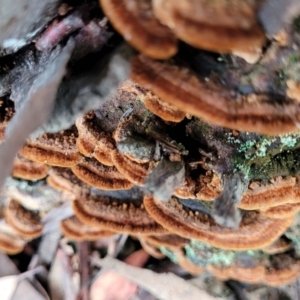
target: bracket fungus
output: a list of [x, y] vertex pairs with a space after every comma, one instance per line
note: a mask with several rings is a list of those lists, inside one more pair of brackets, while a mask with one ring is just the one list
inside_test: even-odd
[[175, 233], [183, 237], [187, 237], [205, 242], [213, 246], [218, 247], [223, 249], [240, 250], [259, 249], [264, 247], [276, 240], [291, 224], [294, 219], [272, 219], [262, 216], [256, 212], [246, 212], [238, 229], [231, 229], [222, 227], [217, 225], [210, 216], [199, 211], [193, 211], [183, 207], [184, 206], [173, 197], [168, 202], [164, 203], [147, 194], [144, 199], [144, 204], [147, 211], [153, 219], [170, 231]]
[[64, 167], [70, 167], [77, 164], [81, 160], [81, 156], [76, 147], [76, 140], [78, 136], [77, 129], [73, 126], [71, 129], [65, 130], [58, 133], [45, 133], [40, 136], [35, 140], [29, 139], [23, 147], [18, 151], [22, 156], [30, 160], [37, 162], [46, 163], [50, 165]]
[[116, 198], [113, 193], [112, 196], [104, 196], [98, 195], [90, 196], [86, 198], [78, 199], [73, 202], [73, 209], [76, 216], [85, 224], [106, 230], [111, 230], [117, 233], [124, 233], [148, 235], [151, 234], [165, 234], [166, 230], [152, 219], [145, 209], [142, 200], [142, 196], [139, 196], [139, 191], [136, 199], [130, 197], [132, 192], [130, 191], [125, 192], [125, 196], [120, 199]]
[[78, 178], [69, 168], [55, 167], [51, 167], [48, 174], [49, 175], [46, 180], [48, 185], [54, 189], [71, 194], [77, 197], [88, 194], [90, 187]]
[[138, 186], [142, 186], [147, 176], [149, 170], [149, 164], [140, 164], [136, 162], [131, 160], [127, 157], [126, 156], [119, 153], [118, 150], [115, 150], [111, 152], [111, 157], [115, 167], [122, 175], [126, 177], [129, 181]]
[[43, 225], [41, 222], [39, 215], [27, 209], [20, 204], [17, 200], [11, 199], [5, 211], [5, 219], [8, 224], [13, 228], [14, 228], [19, 235], [25, 238], [31, 238], [29, 239], [35, 238], [41, 235], [43, 229]]
[[61, 230], [65, 237], [69, 238], [69, 239], [77, 241], [86, 240], [96, 240], [100, 238], [113, 236], [115, 233], [111, 231], [107, 230], [101, 230], [97, 228], [85, 225], [76, 217], [74, 216], [73, 216], [61, 221], [60, 226]]
[[177, 51], [177, 39], [170, 29], [159, 22], [154, 15], [151, 8], [151, 0], [143, 0], [139, 1], [135, 0], [100, 0], [101, 6], [104, 12], [118, 32], [122, 34], [127, 42], [142, 52], [151, 57], [159, 59], [165, 59], [174, 55]]
[[245, 193], [239, 205], [240, 208], [246, 210], [265, 210], [269, 208], [274, 207], [285, 204], [299, 202], [300, 198], [295, 194], [296, 178], [291, 176], [285, 178], [281, 177], [273, 178], [268, 183], [264, 184], [260, 184], [257, 182], [251, 182], [248, 189]]
[[189, 114], [200, 118], [207, 122], [237, 130], [250, 131], [262, 134], [276, 135], [285, 133], [294, 132], [298, 130], [296, 122], [299, 110], [299, 106], [292, 103], [281, 105], [271, 105], [269, 96], [265, 94], [256, 95], [257, 101], [250, 101], [250, 96], [240, 94], [234, 96], [234, 101], [230, 89], [228, 89], [218, 82], [211, 80], [206, 81], [204, 77], [197, 76], [192, 70], [169, 61], [160, 61], [154, 60], [140, 54], [133, 60], [131, 74], [132, 80], [143, 86], [168, 103]]
[[141, 95], [140, 98], [148, 109], [154, 114], [158, 116], [162, 119], [166, 121], [173, 122], [180, 122], [185, 118], [186, 114], [175, 107], [175, 106], [163, 101], [149, 91]]
[[0, 250], [12, 255], [16, 254], [20, 252], [24, 249], [25, 246], [27, 241], [23, 239], [14, 232], [11, 228], [7, 228], [7, 224], [0, 226]]
[[84, 182], [94, 187], [105, 190], [112, 190], [129, 189], [133, 187], [133, 184], [126, 179], [121, 173], [119, 173], [115, 167], [109, 167], [99, 163], [96, 159], [92, 158], [83, 158], [79, 163], [71, 168], [72, 172], [80, 179]]
[[76, 125], [79, 135], [76, 143], [78, 151], [84, 155], [84, 156], [91, 157], [93, 156], [96, 159], [101, 163], [108, 166], [113, 166], [112, 159], [111, 161], [110, 153], [115, 147], [112, 137], [97, 126], [97, 119], [93, 110], [87, 114], [82, 117], [77, 118]]
[[17, 155], [14, 161], [13, 165], [12, 176], [14, 177], [23, 179], [28, 180], [39, 180], [44, 178], [48, 175], [49, 167], [49, 166], [43, 163], [35, 162], [29, 160], [19, 155]]

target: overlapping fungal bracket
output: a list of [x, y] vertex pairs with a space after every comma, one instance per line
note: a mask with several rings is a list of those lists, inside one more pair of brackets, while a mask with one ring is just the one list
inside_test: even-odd
[[154, 13], [161, 22], [171, 28], [175, 35], [192, 46], [211, 51], [233, 53], [244, 58], [248, 62], [253, 63], [257, 61], [261, 53], [261, 49], [265, 42], [265, 35], [261, 27], [258, 23], [256, 16], [258, 5], [256, 1], [207, 1], [203, 0], [197, 1], [186, 1], [166, 0], [168, 1], [153, 0]]
[[20, 178], [26, 180], [39, 180], [44, 178], [48, 175], [49, 167], [49, 166], [43, 163], [35, 162], [29, 160], [19, 155], [17, 155], [13, 163], [13, 167], [12, 174], [13, 177]]
[[114, 165], [119, 172], [124, 176], [132, 183], [138, 186], [142, 186], [147, 176], [149, 169], [149, 163], [141, 164], [131, 160], [127, 157], [126, 156], [119, 153], [118, 150], [113, 150], [111, 153], [111, 157]]
[[185, 118], [186, 114], [175, 107], [175, 106], [161, 100], [159, 98], [149, 91], [146, 92], [140, 95], [140, 98], [148, 109], [154, 114], [158, 116], [162, 119], [166, 121], [175, 122], [180, 122]]
[[116, 30], [122, 34], [127, 42], [140, 51], [151, 57], [159, 59], [165, 59], [174, 55], [177, 51], [177, 40], [171, 30], [159, 22], [154, 15], [151, 8], [151, 0], [143, 0], [139, 1], [133, 0], [115, 0], [111, 1], [107, 0], [101, 0], [100, 3], [104, 12]]
[[84, 223], [90, 226], [94, 226], [101, 229], [114, 231], [118, 233], [140, 234], [144, 235], [155, 234], [165, 234], [166, 230], [152, 219], [145, 209], [141, 199], [122, 198], [122, 200], [117, 198], [106, 196], [97, 196], [93, 195], [86, 198], [78, 199], [73, 202], [73, 209], [76, 216]]
[[1, 224], [0, 229], [0, 250], [12, 255], [16, 254], [22, 251], [27, 242], [26, 240], [22, 238], [15, 232], [5, 224]]
[[270, 208], [290, 203], [296, 203], [300, 201], [300, 199], [297, 194], [297, 186], [298, 186], [296, 177], [291, 177], [282, 177], [272, 178], [267, 184], [261, 184], [254, 181], [250, 184], [248, 189], [244, 195], [239, 205], [239, 208], [247, 210], [266, 210]]
[[109, 167], [99, 163], [96, 159], [92, 158], [83, 158], [79, 163], [71, 168], [72, 172], [80, 179], [84, 182], [94, 187], [104, 190], [118, 190], [129, 189], [133, 187], [133, 184], [126, 179], [115, 167]]
[[96, 240], [100, 238], [107, 237], [109, 237], [115, 235], [115, 232], [108, 230], [103, 230], [90, 226], [88, 226], [81, 222], [76, 216], [73, 216], [61, 221], [60, 226], [62, 233], [68, 238], [72, 240], [80, 241], [83, 240]]
[[40, 136], [35, 140], [29, 139], [23, 147], [18, 151], [22, 156], [32, 161], [49, 164], [50, 165], [62, 167], [70, 167], [76, 165], [80, 161], [82, 157], [78, 151], [76, 147], [76, 140], [78, 136], [77, 128], [74, 126], [67, 130], [62, 131], [58, 133], [45, 133]]
[[253, 284], [258, 283], [262, 283], [271, 286], [275, 286], [285, 285], [293, 281], [299, 276], [300, 266], [299, 262], [284, 255], [278, 255], [275, 259], [279, 259], [283, 262], [277, 266], [270, 265], [267, 263], [262, 263], [251, 266], [245, 266], [236, 264], [229, 266], [208, 265], [206, 269], [219, 279], [224, 280], [233, 279]]
[[31, 239], [37, 237], [41, 235], [43, 229], [43, 225], [38, 214], [31, 211], [22, 206], [17, 200], [11, 199], [5, 211], [5, 219], [8, 224], [22, 237]]
[[48, 176], [46, 180], [48, 185], [54, 189], [74, 195], [76, 197], [80, 197], [81, 195], [85, 195], [89, 193], [90, 188], [87, 184], [82, 181], [73, 173], [71, 169], [67, 168], [57, 167], [51, 167], [48, 173]]
[[292, 248], [292, 242], [283, 236], [281, 237], [273, 243], [264, 248], [263, 249], [264, 252], [270, 255], [278, 254], [279, 253], [283, 253]]
[[93, 157], [103, 164], [109, 166], [113, 166], [110, 153], [115, 147], [114, 141], [111, 136], [102, 130], [100, 126], [97, 126], [97, 118], [94, 111], [92, 111], [87, 114], [81, 117], [77, 118], [76, 125], [79, 135], [76, 143], [78, 151], [87, 157]]
[[215, 82], [211, 79], [206, 82], [205, 78], [187, 68], [170, 61], [158, 61], [139, 54], [132, 62], [131, 78], [140, 85], [150, 90], [163, 101], [175, 106], [179, 109], [189, 114], [200, 118], [207, 122], [237, 130], [256, 132], [262, 134], [274, 135], [298, 131], [297, 122], [295, 122], [299, 113], [299, 106], [293, 102], [289, 101], [283, 105], [279, 104], [274, 105], [267, 94], [255, 94], [256, 101], [251, 100], [251, 96], [235, 95], [233, 100], [232, 93], [219, 83]]
[[291, 225], [293, 218], [281, 219], [273, 219], [267, 218], [254, 211], [244, 213], [239, 229], [231, 229], [222, 227], [216, 224], [210, 216], [200, 211], [193, 211], [184, 207], [176, 198], [172, 198], [165, 204], [149, 195], [145, 195], [144, 204], [147, 211], [151, 217], [168, 230], [181, 236], [202, 241], [219, 248], [234, 250], [240, 250], [259, 249], [268, 245], [274, 241]]

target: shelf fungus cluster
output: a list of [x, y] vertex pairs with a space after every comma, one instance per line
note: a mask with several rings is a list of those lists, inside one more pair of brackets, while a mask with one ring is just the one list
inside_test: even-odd
[[[156, 258], [168, 256], [193, 275], [208, 272], [223, 280], [234, 279], [250, 283], [260, 283], [272, 286], [285, 285], [300, 276], [300, 238], [298, 229], [300, 205], [300, 135], [299, 131], [300, 101], [300, 17], [283, 24], [280, 31], [285, 33], [285, 42], [280, 42], [265, 31], [260, 12], [263, 1], [250, 0], [218, 1], [196, 0], [100, 0], [100, 4], [90, 3], [69, 8], [66, 14], [53, 21], [44, 32], [18, 53], [12, 53], [8, 61], [8, 71], [0, 69], [1, 100], [0, 105], [0, 139], [4, 145], [11, 131], [6, 129], [14, 118], [27, 105], [26, 100], [33, 82], [48, 67], [47, 62], [69, 38], [76, 44], [58, 91], [49, 122], [30, 135], [16, 154], [11, 173], [1, 192], [0, 249], [12, 254], [22, 251], [27, 242], [50, 230], [49, 219], [52, 210], [67, 204], [70, 213], [58, 220], [62, 234], [72, 240], [91, 240], [126, 233], [138, 239], [144, 249]], [[138, 53], [127, 45], [126, 59], [119, 54], [121, 39], [116, 30]], [[117, 62], [107, 69], [105, 64], [112, 55]], [[4, 87], [3, 78], [8, 82]]]

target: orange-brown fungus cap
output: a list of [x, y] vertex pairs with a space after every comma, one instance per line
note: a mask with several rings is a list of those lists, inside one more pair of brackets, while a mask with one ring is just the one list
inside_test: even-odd
[[131, 73], [132, 80], [150, 90], [164, 101], [176, 106], [179, 109], [189, 114], [200, 118], [207, 122], [237, 130], [248, 131], [264, 134], [275, 135], [297, 131], [299, 130], [295, 121], [296, 117], [299, 113], [299, 108], [292, 103], [281, 105], [273, 105], [268, 95], [256, 95], [257, 101], [249, 101], [248, 96], [238, 95], [234, 101], [229, 91], [219, 83], [212, 80], [206, 81], [204, 77], [197, 76], [194, 72], [184, 67], [180, 67], [168, 61], [156, 61], [139, 54], [133, 61]]
[[186, 114], [178, 109], [174, 106], [168, 103], [163, 101], [149, 91], [144, 94], [141, 95], [140, 98], [148, 109], [154, 114], [166, 121], [175, 122], [180, 122], [184, 119]]
[[271, 179], [269, 183], [263, 185], [257, 182], [252, 182], [246, 192], [243, 196], [242, 200], [238, 207], [246, 210], [265, 210], [272, 207], [282, 205], [288, 203], [299, 202], [300, 198], [296, 197], [294, 192], [294, 188], [296, 184], [296, 177], [288, 177], [284, 178], [280, 177], [276, 177], [278, 178]]
[[149, 165], [147, 164], [140, 164], [135, 162], [131, 160], [127, 157], [121, 154], [116, 150], [115, 150], [111, 152], [111, 157], [114, 164], [114, 165], [120, 173], [128, 179], [128, 180], [136, 185], [141, 186], [144, 182], [146, 178], [148, 173]]
[[150, 244], [158, 247], [163, 246], [173, 248], [180, 248], [188, 244], [189, 240], [177, 235], [173, 234], [166, 234], [164, 235], [152, 235], [146, 236], [144, 237], [146, 241], [150, 243]]
[[268, 245], [277, 239], [292, 223], [293, 219], [270, 219], [263, 216], [256, 212], [246, 212], [243, 218], [239, 229], [231, 229], [219, 226], [214, 221], [210, 216], [199, 211], [193, 211], [186, 208], [174, 198], [165, 203], [155, 199], [147, 194], [144, 199], [144, 204], [147, 211], [157, 222], [170, 231], [183, 237], [202, 241], [219, 248], [233, 250], [240, 250], [259, 249]]
[[[265, 35], [262, 29], [258, 24], [256, 18], [257, 5], [255, 1], [241, 1], [237, 0], [231, 1], [208, 1], [204, 0], [196, 1], [183, 1], [170, 0], [166, 1], [154, 0], [154, 12], [161, 22], [169, 26], [178, 37], [193, 46], [210, 51], [223, 52], [233, 52], [240, 56], [245, 58], [248, 62], [255, 62], [258, 58], [265, 40]], [[168, 9], [167, 13], [162, 10]]]
[[45, 133], [39, 137], [35, 140], [28, 140], [26, 144], [18, 151], [22, 156], [30, 160], [38, 162], [44, 163], [55, 166], [66, 167], [70, 167], [77, 164], [80, 160], [81, 156], [77, 150], [76, 145], [76, 140], [78, 136], [77, 130], [74, 125], [71, 129], [65, 130], [58, 133]]
[[111, 231], [107, 230], [101, 230], [97, 228], [85, 225], [75, 216], [73, 216], [64, 220], [60, 223], [60, 227], [63, 234], [64, 235], [70, 239], [79, 241], [82, 240], [96, 240], [100, 238], [107, 237], [115, 235], [115, 233]]
[[23, 237], [28, 238], [35, 238], [41, 235], [43, 227], [43, 225], [40, 220], [39, 216], [31, 211], [28, 210], [21, 205], [17, 200], [11, 199], [6, 209], [5, 214], [5, 219], [7, 223], [15, 229], [17, 233]]
[[261, 214], [269, 218], [280, 219], [292, 218], [299, 212], [300, 208], [300, 203], [296, 203], [292, 204], [285, 204], [278, 206], [270, 208], [264, 211], [263, 209], [261, 212]]
[[77, 141], [77, 148], [79, 152], [88, 157], [94, 157], [101, 163], [108, 166], [113, 166], [112, 159], [111, 161], [110, 153], [115, 147], [114, 142], [111, 136], [100, 128], [97, 123], [97, 119], [94, 112], [92, 111], [81, 117], [77, 118], [76, 122], [76, 126], [78, 130], [79, 134]]
[[49, 171], [49, 175], [46, 180], [49, 186], [60, 191], [67, 192], [77, 197], [87, 194], [89, 191], [90, 187], [82, 181], [68, 168], [56, 167], [52, 167]]
[[5, 252], [8, 254], [13, 255], [18, 253], [22, 251], [26, 243], [23, 239], [14, 233], [9, 231], [5, 229], [3, 230], [1, 227], [0, 232], [0, 250]]
[[174, 55], [177, 51], [177, 40], [173, 33], [165, 26], [160, 23], [153, 14], [151, 7], [151, 0], [100, 0], [101, 6], [105, 14], [113, 25], [116, 30], [121, 33], [126, 41], [138, 50], [151, 57], [159, 59], [165, 59]]
[[297, 101], [300, 102], [300, 83], [292, 80], [288, 80], [287, 83], [288, 88], [286, 92], [286, 93], [288, 97]]
[[298, 278], [300, 271], [300, 263], [298, 262], [291, 262], [289, 265], [284, 268], [279, 269], [271, 268], [267, 270], [266, 271], [263, 282], [268, 285], [271, 286], [279, 286], [287, 284], [292, 282]]
[[204, 269], [200, 266], [195, 264], [187, 258], [183, 250], [181, 249], [174, 249], [173, 247], [172, 251], [176, 257], [177, 261], [179, 266], [188, 272], [193, 275], [198, 275], [202, 273], [203, 273]]
[[5, 136], [5, 130], [9, 121], [12, 117], [14, 113], [14, 109], [13, 102], [11, 101], [6, 101], [2, 99], [0, 99], [0, 141], [4, 140]]
[[101, 197], [90, 197], [87, 199], [75, 200], [73, 203], [73, 209], [76, 216], [83, 222], [88, 225], [97, 227], [101, 229], [110, 230], [117, 232], [135, 234], [163, 234], [167, 231], [154, 221], [147, 213], [141, 201], [121, 200], [108, 197]]
[[13, 177], [20, 178], [26, 180], [39, 180], [44, 178], [48, 175], [49, 166], [45, 164], [31, 161], [24, 158], [19, 155], [18, 154], [14, 160], [12, 174]]
[[145, 240], [144, 236], [140, 236], [136, 238], [138, 238], [143, 249], [145, 251], [151, 256], [157, 259], [161, 259], [165, 258], [165, 255], [163, 253], [162, 254], [158, 248], [152, 245], [148, 242]]
[[265, 253], [272, 255], [280, 253], [283, 253], [292, 248], [292, 242], [283, 236], [284, 237], [281, 237], [273, 243], [262, 249]]
[[264, 280], [265, 272], [265, 267], [262, 265], [255, 266], [251, 267], [246, 267], [233, 265], [233, 266], [224, 267], [216, 265], [209, 265], [205, 268], [219, 279], [224, 280], [233, 279], [253, 284], [262, 282]]
[[116, 190], [129, 189], [133, 187], [133, 184], [126, 179], [121, 173], [119, 173], [115, 167], [110, 167], [100, 164], [96, 159], [92, 158], [84, 158], [79, 164], [71, 168], [74, 174], [80, 179], [86, 183], [94, 187], [104, 190]]

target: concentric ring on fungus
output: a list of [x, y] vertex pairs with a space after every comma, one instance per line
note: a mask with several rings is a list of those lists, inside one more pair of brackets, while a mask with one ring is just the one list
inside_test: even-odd
[[100, 230], [100, 229], [83, 224], [76, 216], [73, 216], [61, 221], [60, 226], [62, 233], [65, 236], [73, 240], [79, 240], [77, 241], [86, 240], [96, 240], [100, 238], [107, 237], [109, 237], [114, 235], [117, 233], [107, 230]]
[[96, 159], [92, 158], [84, 158], [75, 166], [71, 168], [72, 172], [80, 179], [86, 183], [90, 185], [99, 189], [106, 190], [116, 190], [129, 189], [133, 187], [133, 184], [126, 179], [121, 173], [119, 173], [115, 167], [109, 167], [99, 163]]
[[173, 122], [180, 122], [185, 118], [186, 114], [175, 107], [175, 106], [163, 101], [149, 91], [144, 94], [140, 94], [140, 98], [148, 109], [154, 114], [158, 116], [162, 119], [166, 121]]
[[49, 166], [45, 164], [31, 161], [24, 158], [19, 155], [17, 155], [13, 163], [12, 175], [13, 177], [20, 178], [26, 180], [39, 180], [45, 178], [48, 174]]
[[185, 1], [167, 0], [163, 1], [157, 0], [153, 0], [153, 5], [154, 13], [161, 22], [170, 27], [177, 37], [195, 47], [211, 51], [233, 53], [242, 57], [250, 63], [256, 62], [259, 57], [266, 38], [264, 33], [257, 21], [256, 14], [258, 7], [256, 1], [241, 1], [237, 0], [233, 1]]
[[54, 189], [64, 192], [66, 192], [76, 196], [77, 197], [88, 193], [90, 189], [90, 188], [87, 184], [82, 181], [73, 173], [71, 169], [67, 168], [57, 167], [52, 167], [49, 171], [49, 175], [46, 180], [48, 185]]
[[93, 156], [96, 159], [101, 163], [108, 166], [113, 166], [111, 158], [110, 152], [115, 149], [114, 141], [110, 135], [102, 130], [97, 124], [94, 110], [85, 115], [76, 119], [76, 126], [78, 130], [79, 136], [76, 143], [78, 151], [84, 155], [84, 156], [91, 157]]
[[145, 235], [154, 234], [165, 234], [166, 230], [151, 218], [143, 206], [142, 200], [137, 200], [125, 199], [121, 200], [112, 198], [112, 197], [91, 196], [86, 199], [84, 198], [73, 201], [73, 209], [76, 216], [84, 223], [90, 226], [98, 227], [98, 228], [106, 230], [112, 230], [118, 233], [140, 234]]
[[278, 219], [285, 219], [293, 217], [299, 212], [300, 208], [300, 203], [295, 203], [291, 204], [285, 204], [274, 207], [272, 207], [266, 210], [260, 210], [261, 214], [269, 218]]
[[8, 254], [13, 255], [18, 253], [22, 251], [27, 242], [15, 233], [11, 232], [12, 230], [11, 228], [7, 228], [8, 224], [4, 224], [0, 226], [0, 250], [3, 251]]
[[293, 262], [284, 268], [278, 269], [272, 267], [268, 268], [269, 267], [259, 265], [252, 268], [232, 265], [234, 266], [222, 267], [214, 265], [208, 265], [206, 269], [219, 279], [224, 280], [233, 279], [253, 284], [256, 283], [262, 283], [267, 285], [276, 287], [278, 286], [287, 284], [295, 280], [299, 275], [300, 270], [300, 266], [299, 262]]
[[273, 243], [262, 249], [265, 253], [272, 255], [280, 253], [283, 253], [291, 249], [292, 245], [292, 241], [289, 240], [283, 236], [284, 237], [281, 237]]
[[143, 53], [151, 57], [159, 59], [165, 59], [171, 57], [177, 52], [177, 39], [168, 27], [161, 24], [154, 15], [151, 8], [151, 0], [100, 0], [101, 6], [105, 14], [109, 19], [112, 24], [117, 31], [122, 34], [125, 40], [134, 47]]
[[200, 118], [207, 122], [237, 130], [256, 132], [262, 134], [276, 135], [286, 133], [294, 132], [299, 130], [295, 121], [300, 110], [300, 105], [296, 103], [280, 104], [271, 104], [269, 95], [256, 95], [258, 101], [254, 102], [248, 101], [248, 96], [239, 95], [233, 100], [230, 91], [220, 84], [205, 80], [205, 78], [201, 78], [189, 69], [175, 65], [169, 61], [160, 61], [154, 60], [142, 55], [138, 55], [133, 61], [132, 65], [131, 76], [132, 80], [148, 89], [163, 100], [183, 111], [192, 115]]
[[141, 186], [144, 182], [147, 176], [149, 167], [149, 164], [140, 164], [135, 162], [131, 160], [127, 157], [126, 156], [119, 153], [118, 150], [115, 150], [111, 152], [111, 157], [115, 167], [122, 175], [126, 177], [129, 181], [138, 186]]
[[5, 211], [5, 219], [8, 224], [21, 236], [25, 238], [31, 238], [29, 239], [35, 238], [41, 235], [43, 228], [43, 224], [42, 224], [39, 216], [33, 212], [23, 207], [17, 200], [11, 199]]
[[211, 217], [199, 211], [186, 210], [180, 202], [174, 197], [167, 202], [163, 203], [149, 195], [144, 196], [144, 204], [147, 211], [153, 219], [171, 232], [186, 238], [194, 239], [202, 241], [219, 248], [233, 250], [241, 250], [260, 249], [268, 245], [277, 239], [293, 222], [293, 218], [285, 219], [273, 219], [267, 218], [254, 211], [246, 212], [243, 218], [239, 229], [231, 229], [219, 226], [215, 223]]
[[241, 201], [238, 207], [242, 209], [249, 210], [264, 210], [281, 205], [300, 202], [300, 197], [297, 196], [295, 192], [296, 184], [296, 178], [290, 176], [285, 178], [279, 177], [271, 179], [269, 183], [265, 184], [260, 184], [257, 182], [252, 182], [246, 192], [243, 196]]
[[76, 144], [76, 140], [78, 136], [77, 130], [75, 126], [71, 128], [57, 133], [45, 133], [40, 136], [34, 140], [28, 140], [24, 146], [18, 152], [24, 157], [30, 160], [37, 162], [44, 163], [55, 166], [66, 167], [70, 167], [76, 165], [82, 158], [81, 154], [77, 151]]

